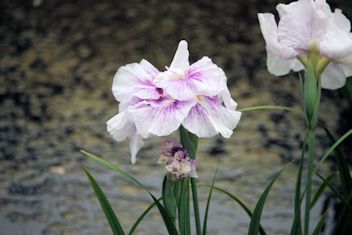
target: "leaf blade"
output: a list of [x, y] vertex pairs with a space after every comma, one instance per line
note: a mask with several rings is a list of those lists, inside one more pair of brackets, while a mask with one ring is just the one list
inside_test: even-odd
[[267, 186], [264, 191], [261, 195], [259, 199], [253, 212], [251, 221], [249, 226], [248, 235], [257, 235], [259, 231], [261, 215], [264, 207], [264, 204], [269, 193], [272, 187], [276, 180], [286, 168], [289, 165], [287, 165], [277, 173], [270, 182]]
[[90, 184], [94, 191], [98, 199], [106, 217], [108, 221], [112, 231], [114, 235], [123, 235], [125, 234], [121, 225], [118, 219], [109, 202], [102, 190], [94, 178], [91, 174], [87, 169], [84, 169], [86, 175], [88, 179]]

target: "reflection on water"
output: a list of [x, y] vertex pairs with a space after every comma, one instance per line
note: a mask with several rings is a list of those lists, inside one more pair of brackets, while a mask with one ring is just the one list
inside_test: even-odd
[[[277, 1], [244, 1], [240, 3], [224, 1], [206, 1], [177, 3], [154, 1], [142, 4], [138, 1], [44, 1], [35, 8], [30, 2], [2, 1], [0, 11], [2, 22], [0, 26], [1, 59], [0, 98], [0, 226], [3, 234], [29, 235], [34, 234], [110, 234], [108, 225], [82, 171], [83, 166], [90, 168], [107, 193], [125, 228], [130, 227], [133, 221], [151, 201], [142, 190], [82, 156], [77, 150], [85, 149], [98, 153], [133, 173], [154, 191], [159, 193], [163, 172], [162, 167], [157, 165], [159, 139], [148, 140], [138, 159], [137, 165], [129, 166], [129, 152], [127, 143], [115, 143], [105, 131], [105, 122], [117, 112], [117, 105], [110, 92], [113, 75], [119, 66], [145, 58], [152, 62], [161, 69], [169, 63], [179, 40], [183, 38], [189, 41], [193, 61], [207, 55], [223, 68], [229, 77], [232, 94], [241, 107], [257, 104], [277, 104], [295, 106], [299, 105], [298, 78], [294, 75], [283, 78], [275, 78], [266, 71], [264, 42], [261, 36], [256, 17], [256, 11], [267, 12], [275, 5]], [[221, 164], [217, 183], [240, 197], [250, 205], [254, 203], [272, 175], [287, 162], [298, 157], [305, 122], [299, 116], [279, 111], [245, 112], [234, 136], [227, 140], [216, 138], [200, 140], [199, 173], [201, 183], [209, 183], [217, 165]], [[287, 170], [274, 187], [263, 215], [263, 223], [269, 234], [287, 234], [292, 218], [292, 197], [296, 169], [293, 165]], [[223, 195], [215, 194], [210, 216], [209, 234], [246, 234], [249, 219], [240, 208]], [[325, 92], [321, 109], [323, 120], [331, 129], [336, 129], [339, 110], [336, 92]], [[154, 210], [141, 226], [137, 234], [165, 234], [158, 213]], [[201, 189], [200, 196], [203, 204], [207, 196], [207, 189]], [[320, 132], [318, 137], [322, 146], [327, 143]], [[313, 214], [317, 218], [319, 211], [319, 205]]]

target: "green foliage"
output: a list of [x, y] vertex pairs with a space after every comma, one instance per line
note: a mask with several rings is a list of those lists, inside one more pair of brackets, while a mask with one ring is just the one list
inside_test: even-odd
[[121, 175], [135, 183], [144, 189], [151, 197], [158, 208], [169, 234], [170, 235], [178, 235], [178, 233], [171, 218], [170, 218], [168, 214], [163, 206], [154, 195], [150, 192], [148, 188], [146, 187], [141, 183], [134, 177], [128, 173], [117, 166], [95, 155], [82, 150], [81, 151], [82, 153], [108, 168], [111, 169]]
[[207, 226], [208, 216], [210, 205], [212, 194], [214, 187], [214, 185], [216, 177], [218, 170], [218, 168], [217, 168], [213, 178], [212, 183], [210, 188], [208, 197], [206, 207], [204, 218], [203, 225], [203, 235], [206, 235], [207, 231]]
[[85, 169], [85, 172], [90, 183], [90, 184], [94, 191], [99, 201], [107, 219], [110, 225], [112, 231], [114, 235], [123, 235], [125, 234], [120, 223], [113, 210], [109, 202], [105, 196], [103, 192], [94, 178], [90, 173], [89, 171]]
[[174, 188], [174, 183], [171, 179], [170, 180], [168, 175], [167, 174], [164, 178], [162, 190], [162, 195], [164, 207], [172, 221], [175, 221], [176, 217], [177, 204], [176, 201], [173, 190]]
[[[142, 221], [144, 218], [151, 210], [156, 205], [154, 201], [149, 207], [144, 210], [146, 211], [143, 211], [143, 212], [137, 219], [133, 225], [131, 229], [128, 234], [129, 235], [133, 235], [134, 231], [136, 230], [138, 226]], [[163, 198], [158, 198], [160, 199], [156, 199], [159, 201]]]
[[179, 229], [180, 235], [190, 235], [191, 231], [190, 224], [189, 202], [189, 178], [187, 177], [182, 180], [182, 184], [180, 197], [179, 208], [179, 214], [178, 212], [179, 218]]
[[[217, 186], [207, 185], [203, 185], [201, 186], [206, 186], [210, 188], [213, 188], [214, 190], [224, 194], [231, 198], [233, 200], [240, 205], [242, 209], [246, 212], [249, 217], [252, 218], [252, 212], [249, 208], [241, 199], [236, 196], [232, 194], [226, 190]], [[266, 235], [265, 231], [264, 230], [260, 224], [259, 231], [259, 233], [262, 235]]]
[[251, 220], [249, 227], [248, 235], [257, 235], [259, 232], [260, 225], [260, 221], [265, 202], [270, 191], [273, 185], [277, 179], [286, 168], [288, 166], [286, 166], [278, 172], [273, 178], [267, 186], [264, 191], [261, 195], [256, 205], [252, 215]]
[[324, 224], [326, 220], [327, 214], [328, 213], [323, 213], [323, 214], [320, 219], [312, 234], [313, 235], [319, 235]]

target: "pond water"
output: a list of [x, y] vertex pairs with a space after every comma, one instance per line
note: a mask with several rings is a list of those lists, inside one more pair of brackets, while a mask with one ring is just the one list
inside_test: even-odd
[[[276, 1], [182, 1], [177, 3], [160, 1], [149, 1], [145, 3], [138, 1], [43, 1], [37, 6], [33, 6], [32, 2], [4, 1], [0, 3], [1, 24], [0, 29], [1, 64], [0, 89], [0, 235], [26, 235], [111, 234], [109, 227], [83, 172], [83, 167], [90, 169], [109, 197], [124, 227], [129, 229], [135, 219], [152, 201], [143, 190], [82, 155], [80, 149], [92, 151], [117, 164], [132, 173], [159, 196], [164, 172], [163, 167], [156, 164], [159, 144], [162, 139], [156, 138], [149, 139], [140, 154], [136, 165], [129, 165], [128, 143], [115, 143], [106, 131], [105, 122], [117, 112], [117, 104], [111, 95], [111, 85], [113, 76], [119, 66], [146, 58], [161, 69], [169, 63], [180, 39], [188, 39], [192, 62], [206, 55], [211, 57], [227, 74], [232, 95], [241, 107], [264, 104], [300, 106], [298, 74], [294, 74], [281, 78], [274, 77], [266, 71], [265, 47], [256, 18], [256, 12], [273, 12]], [[271, 177], [288, 162], [299, 158], [304, 129], [304, 120], [299, 115], [281, 111], [245, 112], [235, 133], [229, 140], [218, 137], [200, 140], [198, 156], [199, 162], [198, 171], [200, 184], [210, 183], [218, 164], [220, 168], [216, 184], [225, 188], [239, 197], [252, 208]], [[263, 214], [262, 222], [269, 234], [287, 234], [291, 224], [296, 165], [292, 164], [273, 187]], [[241, 208], [224, 195], [215, 193], [210, 213], [209, 234], [246, 234], [249, 220]], [[322, 100], [321, 111], [322, 120], [331, 130], [337, 130], [340, 110], [346, 105], [335, 92], [324, 91]], [[153, 211], [140, 226], [136, 234], [166, 234], [157, 211]], [[318, 155], [321, 156], [328, 143], [323, 133], [318, 131]], [[207, 188], [200, 188], [201, 205], [203, 209], [207, 196]], [[321, 207], [320, 201], [313, 212], [313, 221], [317, 221]]]

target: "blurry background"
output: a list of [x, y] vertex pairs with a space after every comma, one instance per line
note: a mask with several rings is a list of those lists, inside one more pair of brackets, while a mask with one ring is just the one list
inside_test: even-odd
[[[28, 1], [1, 0], [0, 5], [0, 221], [0, 235], [75, 234], [110, 234], [110, 230], [99, 205], [82, 171], [82, 167], [89, 167], [108, 195], [125, 228], [129, 228], [137, 216], [149, 205], [150, 201], [144, 191], [80, 154], [79, 150], [84, 149], [94, 152], [132, 172], [155, 192], [159, 193], [164, 170], [162, 166], [157, 165], [159, 138], [149, 139], [140, 154], [136, 165], [129, 165], [129, 151], [127, 143], [115, 143], [106, 131], [105, 122], [117, 113], [117, 104], [111, 93], [112, 79], [118, 67], [145, 58], [160, 69], [170, 64], [180, 38], [189, 41], [191, 63], [206, 55], [212, 58], [227, 74], [232, 95], [241, 107], [264, 104], [299, 106], [299, 81], [296, 73], [279, 79], [267, 72], [265, 46], [257, 19], [257, 12], [274, 12], [279, 1], [268, 0], [214, 1], [145, 1], [41, 0]], [[299, 150], [303, 137], [304, 121], [296, 115], [279, 111], [257, 111], [243, 114], [241, 121], [233, 136], [227, 140], [217, 137], [200, 141], [198, 174], [202, 183], [210, 182], [218, 162], [220, 167], [217, 184], [226, 188], [253, 206], [269, 179], [283, 164], [299, 157]], [[292, 218], [292, 200], [296, 167], [291, 167], [286, 171], [273, 188], [263, 215], [263, 223], [269, 234], [287, 234]], [[209, 234], [246, 234], [249, 221], [246, 214], [234, 202], [223, 196], [215, 193], [210, 215]], [[337, 135], [348, 127], [348, 102], [340, 96], [340, 91], [323, 91], [321, 110], [322, 121]], [[146, 219], [139, 228], [137, 234], [166, 234], [158, 214], [155, 210]], [[332, 6], [342, 8], [346, 15], [351, 16], [352, 4], [345, 0], [330, 1]], [[320, 156], [330, 143], [320, 131], [318, 135]], [[321, 210], [321, 201], [313, 213], [315, 222]], [[204, 203], [207, 196], [207, 190], [201, 190], [200, 197]]]

